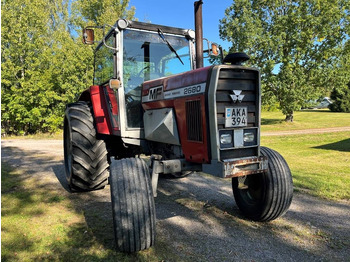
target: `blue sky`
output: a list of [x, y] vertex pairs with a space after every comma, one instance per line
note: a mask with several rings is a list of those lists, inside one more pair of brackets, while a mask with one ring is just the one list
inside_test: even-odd
[[[136, 10], [135, 17], [142, 22], [146, 22], [189, 29], [194, 29], [194, 0], [179, 0], [175, 1], [153, 0], [130, 0], [129, 6], [135, 6]], [[223, 18], [224, 16], [225, 9], [233, 3], [233, 0], [203, 0], [203, 36], [213, 42], [215, 42], [223, 46], [223, 48], [227, 50], [231, 46], [229, 42], [221, 40], [219, 36], [219, 20]]]

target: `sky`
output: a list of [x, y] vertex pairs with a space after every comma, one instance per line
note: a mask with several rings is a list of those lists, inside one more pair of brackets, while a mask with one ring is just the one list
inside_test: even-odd
[[[149, 22], [151, 23], [188, 29], [194, 29], [194, 0], [178, 0], [174, 1], [156, 0], [130, 0], [129, 5], [135, 7], [136, 9], [135, 17], [142, 22]], [[221, 40], [219, 36], [219, 20], [224, 17], [225, 9], [233, 3], [233, 0], [203, 0], [203, 4], [202, 8], [203, 14], [203, 37], [208, 39], [209, 41], [219, 43], [224, 49], [228, 50], [231, 45], [229, 42]]]

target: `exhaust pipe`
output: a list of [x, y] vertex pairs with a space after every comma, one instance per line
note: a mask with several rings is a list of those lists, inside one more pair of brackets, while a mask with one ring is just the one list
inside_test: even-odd
[[203, 66], [203, 33], [202, 14], [202, 4], [203, 4], [202, 0], [198, 1], [194, 1], [195, 20], [195, 33], [196, 53], [196, 68], [202, 68]]

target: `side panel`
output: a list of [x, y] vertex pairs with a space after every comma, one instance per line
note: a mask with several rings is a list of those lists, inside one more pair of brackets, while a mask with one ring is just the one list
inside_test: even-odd
[[183, 152], [187, 161], [198, 163], [209, 163], [208, 133], [206, 121], [206, 108], [205, 110], [206, 98], [207, 80], [211, 67], [206, 67], [170, 77], [145, 82], [143, 86], [142, 96], [142, 105], [145, 111], [164, 108], [173, 108], [175, 112], [177, 127]]
[[99, 86], [95, 85], [90, 87], [90, 93], [94, 114], [97, 131], [99, 134], [112, 135], [117, 135], [119, 130], [119, 118], [117, 101], [115, 96], [113, 90], [106, 86]]

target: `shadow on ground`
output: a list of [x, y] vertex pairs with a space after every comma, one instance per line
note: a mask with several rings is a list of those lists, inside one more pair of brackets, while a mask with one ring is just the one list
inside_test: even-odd
[[284, 120], [278, 119], [271, 119], [261, 118], [261, 125], [270, 125], [279, 124], [283, 122], [284, 122]]
[[313, 148], [319, 149], [332, 150], [344, 152], [350, 152], [350, 138], [333, 143], [331, 143], [315, 147]]

